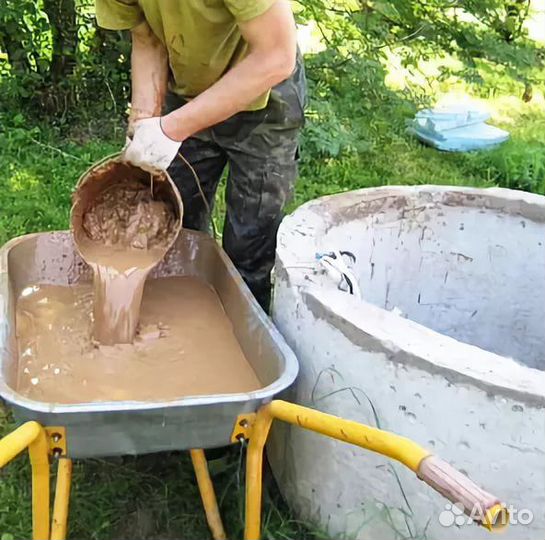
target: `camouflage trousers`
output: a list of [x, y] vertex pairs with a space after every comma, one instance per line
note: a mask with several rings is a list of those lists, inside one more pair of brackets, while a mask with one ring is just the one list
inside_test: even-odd
[[[193, 167], [200, 180], [202, 189], [211, 209], [224, 168], [228, 168], [226, 192], [226, 213], [223, 234], [223, 247], [260, 304], [267, 312], [270, 300], [270, 275], [274, 262], [277, 231], [283, 215], [283, 210], [292, 195], [297, 173], [299, 132], [304, 122], [304, 106], [306, 99], [306, 84], [302, 60], [299, 56], [296, 68], [290, 78], [273, 88], [266, 108], [256, 111], [238, 113], [225, 121], [201, 132], [184, 141], [181, 147], [181, 153]], [[183, 226], [187, 228], [208, 231], [210, 218], [192, 172], [178, 156], [167, 170], [180, 191], [184, 206]], [[174, 94], [168, 94], [164, 110], [169, 112], [183, 105], [184, 99]]]

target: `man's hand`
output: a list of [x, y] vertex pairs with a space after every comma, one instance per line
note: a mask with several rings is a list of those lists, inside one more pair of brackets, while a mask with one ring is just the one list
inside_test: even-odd
[[167, 136], [162, 130], [160, 117], [146, 118], [148, 119], [139, 120], [134, 123], [134, 133], [131, 140], [129, 139], [122, 156], [123, 160], [150, 172], [157, 170], [166, 170], [178, 153], [181, 143], [180, 141], [175, 141]]

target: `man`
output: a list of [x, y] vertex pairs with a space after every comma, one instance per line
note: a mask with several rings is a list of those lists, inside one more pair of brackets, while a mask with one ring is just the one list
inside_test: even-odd
[[297, 173], [298, 136], [303, 123], [305, 95], [305, 79], [301, 58], [297, 52], [295, 24], [289, 0], [96, 0], [97, 24], [108, 29], [130, 29], [132, 38], [131, 67], [132, 92], [128, 145], [125, 150], [125, 159], [143, 168], [167, 168], [180, 191], [184, 204], [184, 227], [207, 231], [210, 217], [189, 163], [197, 174], [210, 209], [223, 170], [228, 165], [226, 200], [227, 209], [223, 237], [223, 246], [262, 307], [268, 310], [270, 298], [270, 272], [273, 266], [277, 231], [284, 207], [292, 192]]

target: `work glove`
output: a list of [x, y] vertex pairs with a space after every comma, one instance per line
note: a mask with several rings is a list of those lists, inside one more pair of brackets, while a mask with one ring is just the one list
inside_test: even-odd
[[123, 160], [141, 168], [152, 172], [155, 170], [166, 170], [178, 153], [181, 143], [170, 138], [163, 132], [160, 122], [160, 117], [154, 117], [135, 121], [133, 127], [133, 132], [132, 137], [128, 136], [126, 145], [121, 156]]

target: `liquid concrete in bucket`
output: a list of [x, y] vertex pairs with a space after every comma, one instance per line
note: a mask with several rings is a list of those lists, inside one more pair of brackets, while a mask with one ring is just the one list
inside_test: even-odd
[[[545, 197], [509, 190], [420, 186], [367, 189], [318, 199], [303, 206], [282, 222], [278, 241], [273, 315], [275, 322], [300, 361], [300, 374], [288, 397], [299, 404], [396, 432], [419, 442], [513, 505], [511, 523], [503, 538], [543, 540], [545, 533], [545, 240]], [[268, 447], [269, 459], [281, 490], [300, 518], [313, 522], [334, 537], [368, 539], [426, 538], [440, 540], [486, 538], [490, 533], [467, 522], [452, 506], [400, 466], [374, 454], [276, 422]], [[362, 291], [362, 300], [339, 290], [333, 278], [321, 272], [315, 254], [345, 249], [357, 256], [353, 270]]]

